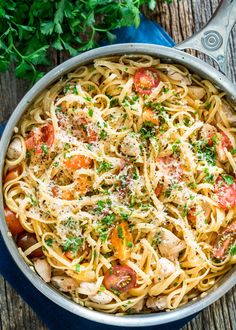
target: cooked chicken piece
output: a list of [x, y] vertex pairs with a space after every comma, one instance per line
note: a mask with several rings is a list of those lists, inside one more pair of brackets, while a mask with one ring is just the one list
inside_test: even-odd
[[132, 308], [132, 310], [133, 310], [138, 313], [142, 311], [143, 309], [144, 303], [144, 299], [142, 299], [138, 301]]
[[172, 79], [178, 81], [187, 85], [191, 85], [191, 81], [189, 77], [189, 76], [182, 75], [181, 73], [177, 72], [170, 68], [169, 67], [167, 75]]
[[95, 295], [97, 292], [98, 291], [96, 283], [92, 282], [94, 283], [88, 282], [81, 282], [80, 284], [80, 288], [84, 289], [83, 290], [83, 294], [91, 295]]
[[217, 129], [213, 126], [209, 124], [204, 124], [200, 132], [200, 136], [204, 141], [208, 141], [213, 135], [217, 133]]
[[[110, 296], [105, 292], [97, 292], [96, 283], [82, 282], [80, 283], [80, 287], [84, 289], [84, 293], [87, 294], [89, 299], [94, 302], [100, 304], [107, 304], [111, 302], [112, 301], [112, 297]], [[88, 293], [85, 293], [86, 292]]]
[[168, 259], [166, 258], [160, 258], [159, 263], [160, 261], [161, 268], [160, 273], [165, 277], [167, 277], [171, 275], [175, 272], [176, 269], [175, 264]]
[[167, 308], [167, 296], [166, 296], [162, 295], [164, 296], [153, 297], [149, 297], [146, 302], [147, 309], [148, 308], [150, 308], [155, 311], [163, 310]]
[[36, 259], [38, 260], [34, 261], [34, 266], [36, 271], [40, 276], [46, 283], [50, 282], [51, 278], [51, 264], [50, 266], [46, 259]]
[[206, 94], [206, 92], [204, 88], [199, 86], [189, 86], [188, 89], [188, 94], [192, 99], [197, 100], [201, 100]]
[[136, 136], [128, 135], [123, 139], [123, 140], [121, 144], [121, 152], [126, 155], [134, 157], [138, 157], [140, 153], [139, 143], [135, 137]]
[[173, 260], [177, 259], [180, 252], [184, 249], [185, 249], [185, 242], [180, 240], [179, 238], [170, 231], [164, 228], [161, 228], [160, 233], [160, 242], [158, 246], [161, 256]]
[[51, 283], [57, 287], [60, 291], [67, 292], [73, 291], [77, 289], [79, 285], [78, 286], [78, 282], [74, 279], [70, 277], [66, 276], [55, 276], [51, 278]]
[[10, 144], [8, 148], [7, 155], [8, 158], [11, 159], [15, 159], [19, 158], [22, 153], [23, 149], [23, 147], [20, 139], [19, 138], [15, 138]]
[[[222, 107], [220, 111], [222, 111], [225, 115], [227, 118], [230, 125], [235, 127], [236, 125], [236, 112], [234, 112], [232, 108], [227, 104], [222, 102]], [[217, 112], [216, 117], [217, 122], [221, 122], [221, 118], [219, 114]]]
[[109, 304], [112, 300], [113, 298], [104, 292], [98, 292], [97, 294], [92, 296], [93, 295], [88, 296], [90, 300], [96, 303], [101, 304]]

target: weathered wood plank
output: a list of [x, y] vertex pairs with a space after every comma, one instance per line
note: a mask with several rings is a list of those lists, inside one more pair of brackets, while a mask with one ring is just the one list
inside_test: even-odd
[[[155, 11], [148, 16], [159, 22], [173, 38], [177, 44], [197, 31], [208, 21], [220, 0], [210, 0], [206, 1], [196, 0], [175, 0], [171, 6], [164, 3], [159, 3]], [[46, 328], [34, 313], [5, 281], [4, 279], [0, 277], [0, 326], [2, 330], [34, 329], [39, 330], [46, 330]], [[202, 312], [193, 320], [182, 329], [184, 330], [236, 330], [236, 315], [235, 311], [236, 305], [236, 289], [232, 289], [225, 296]], [[28, 87], [27, 83], [23, 81], [15, 79], [14, 74], [8, 72], [0, 75], [0, 121], [7, 119], [12, 112], [19, 101], [25, 93]], [[229, 69], [229, 77], [236, 83], [236, 26], [231, 35], [228, 51]], [[66, 59], [66, 55], [60, 55], [52, 54], [54, 65]], [[214, 62], [202, 54], [198, 54], [200, 58], [207, 60], [211, 65]]]

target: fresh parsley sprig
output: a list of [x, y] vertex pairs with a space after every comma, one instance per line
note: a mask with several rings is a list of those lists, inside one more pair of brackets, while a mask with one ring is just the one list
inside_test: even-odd
[[67, 51], [72, 56], [97, 46], [97, 34], [111, 42], [115, 41], [115, 36], [111, 31], [117, 28], [133, 25], [138, 26], [140, 22], [140, 6], [146, 4], [152, 11], [156, 6], [156, 0], [121, 0], [117, 1], [111, 0], [56, 0], [52, 1], [40, 0], [30, 0], [26, 1], [18, 0], [2, 0], [0, 6], [0, 72], [6, 71], [14, 65], [16, 76], [34, 82], [43, 76], [45, 67], [50, 64], [49, 53], [50, 49], [54, 49], [60, 51]]

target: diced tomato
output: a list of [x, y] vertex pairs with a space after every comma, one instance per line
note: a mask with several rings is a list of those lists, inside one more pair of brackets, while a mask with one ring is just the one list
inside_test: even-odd
[[151, 109], [146, 109], [143, 113], [143, 121], [146, 122], [150, 122], [154, 124], [155, 125], [159, 125], [159, 120], [155, 114]]
[[[24, 251], [25, 251], [29, 248], [34, 245], [38, 242], [35, 234], [26, 232], [25, 232], [19, 236], [17, 240], [17, 245]], [[43, 256], [43, 252], [41, 247], [32, 252], [28, 257], [31, 258], [39, 258]]]
[[134, 76], [134, 80], [135, 90], [139, 93], [148, 95], [152, 93], [153, 89], [157, 87], [158, 86], [160, 82], [160, 78], [157, 70], [151, 67], [147, 68], [139, 68], [136, 72]]
[[155, 193], [158, 198], [162, 192], [163, 188], [163, 184], [159, 183], [158, 184], [155, 189]]
[[77, 170], [83, 168], [91, 168], [92, 166], [92, 159], [89, 158], [85, 156], [81, 155], [74, 155], [76, 156], [72, 156], [72, 158], [68, 158], [65, 162], [65, 164], [68, 169]]
[[190, 223], [195, 226], [196, 224], [196, 218], [197, 220], [196, 213], [196, 209], [197, 208], [193, 207], [188, 211], [187, 216], [187, 218]]
[[18, 178], [21, 173], [22, 169], [20, 165], [19, 165], [14, 168], [8, 171], [5, 177], [4, 182], [5, 183], [13, 180], [17, 178]]
[[113, 291], [115, 293], [119, 293], [126, 292], [136, 286], [136, 274], [134, 270], [129, 267], [125, 265], [121, 266], [122, 265], [116, 265], [112, 267], [112, 269], [106, 271], [104, 278], [104, 284], [107, 290]]
[[129, 258], [130, 254], [130, 245], [132, 248], [133, 240], [133, 239], [128, 227], [128, 223], [124, 221], [119, 224], [112, 230], [111, 237], [112, 248], [114, 249], [114, 253], [115, 257], [116, 257], [122, 261], [126, 260]]
[[95, 142], [98, 140], [98, 136], [96, 132], [90, 127], [88, 127], [87, 132], [88, 138], [87, 136], [87, 141], [88, 143]]
[[59, 192], [59, 187], [57, 186], [53, 186], [51, 190], [52, 190], [52, 193], [53, 197], [58, 197], [59, 194], [60, 196], [60, 198], [66, 200], [72, 200], [74, 199], [74, 195], [72, 191], [67, 191], [65, 190], [60, 193]]
[[221, 177], [219, 177], [216, 182], [214, 189], [214, 192], [217, 198], [219, 206], [220, 207], [223, 209], [226, 209], [234, 207], [236, 204], [236, 179], [233, 180], [235, 181], [231, 184], [227, 184], [223, 178]]
[[36, 150], [36, 154], [40, 154], [43, 153], [42, 146], [42, 145], [46, 145], [49, 147], [51, 147], [54, 141], [54, 130], [53, 125], [49, 124], [48, 124], [41, 127], [38, 132], [31, 132], [29, 136], [25, 141], [25, 143], [27, 150], [31, 150], [34, 149]]
[[220, 133], [221, 135], [221, 142], [222, 148], [226, 148], [228, 151], [232, 149], [232, 145], [230, 140], [226, 134], [222, 132]]
[[5, 215], [6, 219], [6, 223], [7, 223], [9, 229], [13, 236], [21, 233], [24, 232], [24, 229], [21, 224], [15, 213], [11, 211], [8, 207], [5, 207], [4, 210]]
[[46, 144], [49, 147], [53, 144], [54, 140], [54, 130], [53, 125], [49, 124], [47, 125], [46, 125], [42, 127], [41, 128], [41, 132], [42, 134], [41, 138], [42, 142]]
[[62, 199], [67, 200], [73, 200], [74, 198], [74, 193], [71, 191], [62, 191], [61, 196]]
[[77, 256], [78, 258], [78, 253], [74, 253], [73, 251], [69, 250], [65, 252], [65, 256], [69, 259], [72, 260], [76, 258]]
[[229, 248], [233, 243], [236, 237], [236, 222], [233, 222], [220, 232], [217, 236], [212, 252], [212, 256], [218, 259], [223, 259], [226, 255], [229, 250]]

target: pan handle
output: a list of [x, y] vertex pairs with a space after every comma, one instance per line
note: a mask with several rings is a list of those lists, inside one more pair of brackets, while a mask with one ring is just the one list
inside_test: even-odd
[[227, 72], [226, 66], [227, 62], [227, 49], [228, 39], [231, 31], [233, 27], [236, 22], [236, 0], [222, 0], [219, 6], [210, 20], [201, 30], [191, 37], [176, 46], [177, 49], [183, 50], [189, 48], [197, 50], [202, 52], [214, 59], [218, 63], [221, 73], [222, 71], [225, 75]]

